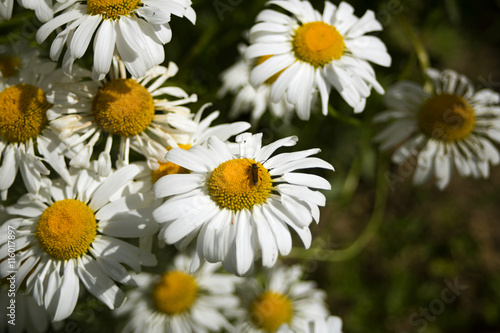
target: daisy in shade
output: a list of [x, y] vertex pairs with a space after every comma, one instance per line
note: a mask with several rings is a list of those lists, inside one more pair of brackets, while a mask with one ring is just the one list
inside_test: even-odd
[[69, 181], [69, 174], [66, 168], [66, 163], [62, 154], [65, 150], [65, 146], [59, 139], [49, 121], [47, 114], [53, 108], [58, 106], [56, 101], [49, 102], [46, 95], [55, 85], [67, 83], [71, 79], [60, 70], [55, 70], [57, 63], [40, 60], [36, 56], [29, 61], [27, 67], [7, 79], [0, 78], [0, 199], [5, 201], [9, 189], [13, 183], [19, 170], [28, 191], [35, 194], [39, 189], [41, 176], [50, 174], [46, 164], [50, 166], [66, 180]]
[[288, 227], [292, 227], [298, 234], [307, 248], [311, 244], [311, 234], [308, 228], [313, 219], [319, 221], [319, 207], [325, 204], [324, 194], [308, 188], [330, 189], [330, 183], [322, 177], [294, 171], [306, 168], [322, 168], [334, 170], [330, 164], [318, 158], [310, 156], [320, 151], [316, 149], [282, 154], [271, 157], [275, 150], [283, 146], [293, 146], [297, 141], [297, 137], [288, 137], [262, 147], [261, 142], [262, 134], [254, 135], [245, 133], [236, 137], [237, 144], [227, 144], [214, 137], [208, 139], [207, 147], [195, 146], [188, 150], [172, 149], [167, 155], [166, 160], [193, 172], [186, 174], [166, 175], [156, 182], [153, 189], [156, 198], [168, 198], [165, 202], [154, 211], [155, 220], [161, 224], [160, 238], [168, 244], [175, 244], [182, 249], [196, 237], [196, 252], [191, 269], [195, 270], [203, 258], [211, 262], [222, 262], [226, 270], [241, 275], [248, 273], [261, 255], [264, 267], [273, 267], [279, 254], [287, 255], [291, 248], [291, 237]]
[[114, 52], [118, 54], [124, 62], [127, 69], [134, 77], [143, 77], [147, 71], [164, 61], [164, 50], [163, 45], [171, 41], [172, 33], [169, 24], [171, 14], [181, 17], [185, 16], [194, 24], [196, 15], [189, 0], [68, 0], [64, 7], [68, 7], [40, 28], [37, 33], [37, 42], [42, 43], [55, 30], [64, 26], [55, 39], [50, 50], [51, 58], [57, 60], [66, 44], [68, 48], [63, 59], [63, 66], [67, 72], [71, 72], [73, 62], [84, 55], [95, 33], [94, 44], [94, 64], [93, 68], [94, 78], [101, 80], [109, 72]]
[[[277, 74], [267, 80], [256, 89], [250, 84], [249, 79], [251, 69], [257, 65], [260, 60], [248, 60], [242, 57], [233, 65], [220, 74], [223, 85], [218, 93], [218, 97], [222, 98], [229, 92], [235, 95], [233, 103], [230, 110], [229, 116], [236, 119], [241, 113], [251, 112], [251, 122], [255, 125], [267, 109], [277, 118], [282, 118], [286, 121], [293, 113], [295, 106], [287, 102], [285, 98], [276, 103], [270, 101], [269, 96], [270, 88], [278, 76]], [[242, 44], [239, 47], [240, 54], [244, 54], [247, 46]], [[261, 57], [260, 61], [266, 58]]]
[[414, 184], [419, 185], [429, 181], [434, 174], [438, 189], [444, 189], [448, 184], [455, 167], [461, 176], [472, 176], [476, 178], [489, 178], [489, 164], [496, 165], [500, 162], [500, 154], [492, 142], [500, 142], [500, 95], [488, 89], [475, 91], [468, 78], [451, 70], [441, 72], [430, 68], [426, 73], [433, 80], [433, 90], [429, 93], [416, 83], [404, 81], [396, 84], [388, 90], [385, 100], [388, 110], [376, 116], [373, 121], [382, 122], [392, 120], [391, 124], [377, 135], [374, 140], [380, 142], [382, 150], [398, 146], [392, 157], [394, 163], [401, 164], [411, 158], [410, 163], [415, 166]]
[[[28, 194], [20, 198], [17, 204], [7, 207], [7, 212], [14, 217], [1, 226], [0, 230], [6, 234], [7, 225], [16, 228], [16, 255], [18, 266], [16, 277], [16, 286], [25, 285], [27, 292], [33, 295], [38, 304], [44, 307], [50, 315], [52, 321], [60, 321], [71, 315], [77, 302], [81, 283], [92, 294], [112, 309], [121, 306], [125, 299], [125, 295], [114, 282], [134, 285], [134, 274], [128, 271], [126, 265], [138, 273], [141, 269], [141, 265], [153, 266], [157, 263], [154, 255], [119, 238], [131, 239], [144, 236], [149, 236], [156, 232], [157, 227], [151, 217], [151, 210], [138, 208], [142, 206], [142, 195], [137, 193], [122, 195], [125, 187], [139, 171], [138, 167], [130, 165], [120, 169], [105, 179], [90, 170], [73, 170], [70, 184], [57, 180], [52, 183], [47, 179], [43, 179], [44, 185], [38, 195]], [[0, 278], [5, 278], [8, 274], [8, 257], [6, 253], [0, 256]], [[0, 246], [5, 246], [6, 239], [1, 238]]]
[[103, 151], [99, 152], [98, 163], [100, 175], [105, 175], [110, 172], [112, 164], [111, 151], [113, 141], [119, 139], [118, 156], [113, 159], [118, 167], [129, 164], [130, 147], [134, 146], [140, 152], [155, 150], [157, 155], [161, 155], [167, 146], [172, 145], [171, 132], [178, 133], [196, 130], [196, 124], [190, 117], [190, 110], [181, 105], [196, 101], [197, 95], [189, 95], [180, 88], [172, 86], [163, 86], [168, 79], [176, 74], [178, 67], [172, 62], [168, 67], [156, 66], [140, 79], [127, 78], [122, 62], [115, 60], [113, 73], [120, 73], [110, 79], [98, 82], [88, 80], [74, 83], [56, 91], [50, 96], [50, 100], [63, 100], [61, 106], [52, 110], [48, 115], [59, 134], [59, 138], [67, 143], [70, 148], [83, 143], [85, 147], [69, 161], [72, 166], [87, 168], [95, 146], [100, 138], [105, 137], [105, 146]]
[[298, 265], [287, 268], [279, 265], [275, 268], [267, 271], [265, 286], [254, 279], [247, 279], [237, 288], [241, 301], [241, 306], [244, 310], [236, 324], [236, 332], [255, 333], [294, 332], [299, 333], [306, 332], [311, 320], [324, 320], [330, 314], [325, 304], [326, 293], [316, 287], [314, 282], [301, 280], [302, 270]]
[[206, 146], [209, 137], [215, 136], [222, 141], [226, 141], [231, 137], [240, 133], [248, 129], [251, 125], [246, 122], [237, 122], [226, 124], [222, 124], [210, 127], [211, 123], [219, 116], [219, 111], [213, 112], [203, 119], [201, 119], [203, 112], [211, 104], [205, 104], [197, 113], [193, 119], [193, 121], [196, 125], [193, 131], [179, 131], [177, 132], [171, 131], [167, 147], [159, 146], [153, 142], [149, 145], [138, 146], [132, 145], [132, 148], [142, 153], [147, 159], [149, 168], [152, 172], [148, 176], [154, 184], [160, 178], [165, 175], [171, 174], [188, 173], [191, 172], [165, 159], [169, 150], [173, 148], [180, 148], [187, 150], [194, 146], [201, 145]]
[[342, 333], [342, 321], [340, 317], [334, 316], [330, 316], [325, 319], [319, 319], [313, 320], [308, 323], [308, 328], [307, 333]]
[[381, 95], [385, 92], [376, 80], [375, 73], [368, 61], [384, 66], [390, 66], [391, 59], [380, 39], [373, 36], [364, 36], [367, 32], [383, 30], [381, 24], [376, 20], [373, 12], [369, 10], [360, 19], [353, 14], [354, 9], [344, 1], [337, 7], [326, 0], [323, 15], [313, 9], [309, 1], [291, 0], [274, 0], [267, 3], [271, 5], [276, 5], [292, 14], [289, 16], [274, 10], [265, 9], [257, 17], [257, 22], [250, 30], [250, 45], [244, 54], [250, 59], [257, 58], [258, 65], [253, 68], [250, 74], [250, 83], [257, 88], [278, 73], [280, 74], [271, 85], [270, 94], [271, 101], [277, 103], [285, 94], [287, 101], [296, 106], [298, 117], [306, 121], [309, 117], [313, 96], [320, 94], [323, 114], [327, 114], [328, 99], [331, 87], [337, 90], [346, 102], [358, 113], [364, 109], [366, 99], [369, 95], [372, 87]]
[[[12, 313], [13, 317], [9, 316], [11, 313], [10, 305], [12, 307], [10, 300], [14, 298], [10, 297], [9, 285], [2, 285], [0, 288], [0, 305], [2, 309], [6, 309], [6, 313], [0, 317], [0, 332], [17, 332], [40, 333], [47, 332], [50, 325], [50, 317], [47, 312], [43, 307], [38, 305], [32, 296], [27, 294], [21, 290], [17, 290], [14, 297], [15, 301]], [[62, 323], [53, 323], [54, 329], [59, 330], [61, 329]], [[14, 323], [16, 324], [12, 326], [11, 318], [15, 318]]]
[[232, 332], [233, 328], [227, 319], [238, 305], [238, 298], [233, 295], [235, 282], [237, 278], [232, 275], [216, 273], [221, 265], [205, 263], [194, 275], [187, 272], [192, 259], [184, 255], [178, 255], [174, 260], [174, 265], [164, 273], [159, 275], [144, 273], [137, 277], [139, 287], [130, 291], [127, 295], [128, 301], [119, 309], [115, 311], [117, 315], [126, 315], [128, 319], [123, 332], [149, 333], [175, 332], [180, 333], [199, 333], [227, 331]]
[[10, 44], [0, 45], [0, 76], [3, 80], [8, 82], [12, 78], [16, 79], [21, 69], [29, 68], [32, 65], [36, 66], [36, 62], [38, 61], [39, 51], [29, 47], [29, 45], [21, 42], [17, 42]]
[[[37, 17], [41, 22], [45, 22], [49, 20], [53, 17], [53, 13], [54, 9], [52, 0], [16, 0], [22, 7], [29, 9], [34, 10]], [[0, 3], [0, 21], [3, 19], [8, 20], [11, 18], [14, 4], [14, 0], [2, 0]], [[56, 9], [64, 5], [68, 0], [57, 0], [55, 7]]]

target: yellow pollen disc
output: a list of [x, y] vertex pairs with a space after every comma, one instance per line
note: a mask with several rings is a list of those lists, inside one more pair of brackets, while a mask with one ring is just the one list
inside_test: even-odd
[[[153, 185], [157, 180], [166, 175], [175, 174], [186, 174], [191, 173], [191, 171], [171, 162], [159, 162], [159, 168], [155, 170], [152, 171], [152, 179]], [[191, 149], [191, 145], [178, 144], [179, 148], [181, 148], [185, 150], [189, 150], [190, 147]], [[173, 148], [168, 148], [169, 151]]]
[[3, 140], [15, 142], [23, 142], [31, 138], [38, 136], [48, 123], [46, 112], [52, 105], [47, 102], [44, 91], [30, 84], [19, 84], [7, 88], [0, 93], [0, 136]]
[[266, 291], [255, 300], [253, 302], [250, 307], [250, 317], [256, 326], [269, 332], [276, 332], [281, 325], [287, 323], [291, 322], [293, 315], [293, 310], [291, 302], [287, 296], [276, 292]]
[[272, 181], [271, 176], [268, 171], [262, 164], [251, 159], [242, 158], [240, 159], [235, 159], [224, 162], [214, 169], [208, 180], [208, 191], [211, 198], [222, 208], [226, 208], [235, 211], [246, 209], [251, 209], [254, 205], [263, 204], [270, 196], [272, 188]]
[[142, 1], [139, 0], [87, 0], [87, 13], [90, 15], [97, 15], [101, 14], [104, 19], [108, 19], [117, 20], [122, 16], [126, 16], [130, 14], [134, 9], [138, 8]]
[[107, 132], [123, 136], [132, 136], [143, 132], [151, 123], [154, 117], [155, 109], [153, 98], [146, 88], [133, 79], [116, 79], [108, 82], [99, 89], [93, 101], [92, 110], [96, 121], [99, 126]]
[[472, 132], [475, 126], [475, 117], [473, 108], [469, 104], [463, 97], [457, 95], [447, 94], [438, 94], [427, 99], [420, 108], [418, 115], [418, 125], [422, 132], [435, 139], [447, 142], [457, 141], [465, 138]]
[[[272, 85], [277, 79], [288, 67], [286, 67], [272, 76], [267, 79], [264, 83], [270, 85]], [[262, 56], [258, 57], [256, 61], [255, 66], [257, 66], [261, 64], [273, 56], [271, 55], [265, 55], [267, 56]]]
[[169, 315], [173, 315], [185, 312], [190, 308], [197, 298], [198, 294], [198, 286], [192, 275], [179, 271], [171, 271], [166, 273], [162, 276], [160, 281], [153, 290], [152, 294], [153, 302], [157, 310]]
[[15, 76], [18, 72], [21, 66], [21, 62], [19, 58], [14, 56], [2, 55], [0, 55], [0, 72], [4, 78], [9, 78]]
[[296, 31], [292, 43], [294, 52], [297, 59], [308, 63], [315, 67], [321, 67], [329, 63], [333, 60], [341, 58], [345, 49], [345, 44], [342, 35], [338, 32], [336, 28], [321, 21], [317, 21], [301, 25]]
[[67, 260], [79, 257], [86, 253], [95, 238], [97, 230], [97, 225], [94, 214], [87, 205], [80, 201], [72, 199], [66, 199], [57, 201], [43, 211], [36, 228], [35, 236], [42, 249], [48, 254], [54, 258], [60, 260]]

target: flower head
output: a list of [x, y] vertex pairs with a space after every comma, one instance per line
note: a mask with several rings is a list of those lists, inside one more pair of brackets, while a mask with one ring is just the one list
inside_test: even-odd
[[275, 10], [265, 9], [257, 16], [257, 22], [250, 31], [250, 45], [244, 54], [250, 59], [257, 59], [257, 64], [250, 73], [250, 82], [257, 87], [271, 80], [270, 99], [276, 103], [285, 95], [288, 102], [296, 106], [298, 116], [306, 121], [309, 117], [313, 98], [319, 90], [323, 114], [327, 113], [328, 100], [331, 87], [337, 90], [348, 104], [358, 113], [364, 109], [366, 99], [369, 95], [372, 87], [379, 93], [385, 92], [376, 80], [374, 71], [368, 61], [384, 66], [390, 66], [391, 58], [379, 38], [372, 36], [365, 36], [367, 32], [382, 30], [381, 24], [376, 20], [373, 12], [369, 10], [360, 19], [353, 14], [354, 10], [348, 3], [342, 1], [338, 7], [327, 1], [322, 15], [311, 7], [310, 2], [301, 0], [274, 0], [267, 3], [279, 6], [292, 14], [288, 16]]
[[[121, 62], [116, 60], [114, 73], [121, 73], [111, 79], [97, 82], [88, 80], [82, 80], [57, 91], [53, 98], [64, 96], [65, 104], [53, 110], [49, 115], [60, 139], [65, 141], [70, 148], [83, 143], [84, 147], [70, 160], [71, 166], [88, 168], [95, 144], [102, 136], [106, 136], [106, 143], [103, 151], [99, 152], [99, 174], [106, 175], [110, 172], [113, 160], [118, 168], [129, 163], [130, 147], [143, 154], [153, 151], [156, 155], [164, 155], [164, 148], [176, 143], [171, 134], [179, 134], [196, 129], [196, 124], [190, 117], [190, 110], [182, 105], [196, 101], [197, 95], [189, 95], [180, 88], [162, 85], [177, 72], [177, 66], [171, 62], [168, 67], [158, 66], [149, 71], [147, 75], [138, 79], [127, 77], [124, 71], [119, 70]], [[118, 157], [112, 159], [111, 150], [114, 140], [120, 139]]]
[[319, 206], [326, 204], [324, 195], [308, 188], [330, 189], [330, 183], [321, 177], [292, 171], [307, 168], [319, 168], [334, 169], [330, 164], [318, 158], [310, 156], [320, 151], [316, 149], [282, 154], [271, 157], [275, 150], [283, 146], [292, 146], [297, 142], [297, 137], [288, 137], [262, 147], [262, 136], [245, 133], [236, 137], [237, 143], [227, 144], [214, 137], [208, 139], [207, 147], [197, 146], [188, 150], [172, 149], [167, 155], [167, 160], [193, 172], [186, 174], [166, 175], [154, 184], [154, 193], [157, 198], [167, 197], [167, 201], [154, 211], [155, 220], [163, 225], [159, 236], [169, 244], [177, 244], [181, 249], [196, 237], [197, 250], [192, 269], [196, 269], [201, 259], [206, 259], [210, 262], [222, 262], [227, 270], [241, 275], [250, 271], [254, 261], [261, 256], [264, 266], [273, 267], [280, 253], [285, 256], [291, 250], [291, 237], [288, 227], [292, 227], [302, 239], [306, 247], [310, 247], [311, 235], [308, 228], [313, 219], [319, 221]]
[[93, 70], [95, 79], [103, 79], [110, 69], [112, 58], [115, 53], [120, 56], [129, 72], [135, 77], [143, 77], [147, 71], [164, 61], [164, 52], [163, 45], [171, 41], [172, 33], [169, 24], [171, 14], [181, 17], [186, 16], [191, 22], [195, 23], [196, 15], [191, 6], [191, 0], [165, 0], [161, 1], [153, 0], [68, 0], [64, 10], [51, 20], [42, 26], [37, 33], [37, 39], [41, 44], [56, 28], [65, 27], [58, 34], [51, 47], [51, 58], [57, 61], [65, 45], [69, 45], [63, 60], [65, 71], [70, 72], [74, 61], [84, 55], [95, 33], [94, 44], [94, 65]]
[[178, 255], [174, 259], [172, 267], [160, 275], [143, 273], [137, 278], [138, 288], [131, 291], [127, 294], [128, 300], [123, 307], [117, 310], [116, 314], [129, 317], [123, 332], [165, 333], [169, 332], [190, 333], [227, 330], [231, 331], [232, 327], [227, 318], [238, 305], [238, 299], [233, 294], [236, 277], [225, 274], [221, 274], [216, 272], [221, 265], [206, 263], [194, 274], [188, 272], [191, 259], [185, 255]]
[[[26, 286], [26, 291], [33, 295], [38, 304], [46, 309], [53, 321], [60, 321], [71, 315], [77, 302], [81, 282], [88, 291], [112, 309], [119, 307], [125, 301], [125, 296], [115, 283], [134, 284], [133, 274], [127, 271], [124, 265], [131, 267], [137, 274], [141, 269], [141, 265], [151, 266], [157, 263], [154, 255], [118, 238], [134, 238], [153, 235], [158, 227], [151, 218], [151, 210], [144, 207], [141, 194], [129, 192], [126, 196], [123, 190], [139, 171], [138, 167], [132, 165], [122, 168], [106, 178], [100, 177], [91, 170], [72, 170], [70, 184], [57, 180], [52, 183], [47, 179], [42, 179], [44, 185], [38, 195], [28, 194], [20, 198], [17, 204], [7, 207], [7, 212], [13, 217], [0, 227], [5, 234], [8, 227], [16, 229], [16, 250], [17, 264], [16, 287], [22, 284]], [[0, 278], [7, 277], [7, 253], [2, 253], [0, 260], [1, 265]], [[7, 238], [1, 240], [1, 245], [5, 245]]]
[[[63, 153], [72, 155], [58, 138], [54, 128], [46, 114], [58, 106], [58, 101], [50, 101], [47, 97], [55, 86], [66, 84], [70, 79], [60, 70], [56, 70], [56, 63], [39, 59], [36, 54], [32, 52], [29, 59], [19, 58], [19, 68], [6, 78], [4, 70], [0, 82], [0, 191], [1, 200], [5, 200], [9, 189], [12, 185], [19, 169], [28, 192], [37, 193], [40, 188], [42, 175], [48, 175], [50, 172], [46, 165], [50, 165], [60, 176], [69, 182], [69, 175]], [[22, 65], [28, 65], [22, 69]]]
[[434, 69], [428, 69], [427, 74], [433, 81], [433, 91], [429, 93], [416, 83], [404, 81], [396, 84], [388, 90], [385, 100], [389, 110], [382, 112], [373, 119], [377, 122], [393, 120], [391, 125], [386, 128], [375, 137], [376, 141], [381, 142], [381, 150], [399, 146], [391, 157], [395, 163], [402, 164], [409, 158], [416, 158], [416, 168], [413, 180], [415, 184], [421, 184], [429, 180], [434, 173], [439, 189], [444, 189], [449, 182], [455, 166], [460, 175], [488, 178], [489, 174], [489, 164], [495, 165], [500, 162], [500, 154], [491, 141], [500, 142], [500, 95], [488, 89], [475, 91], [468, 78], [451, 70], [440, 72]]
[[249, 278], [237, 287], [243, 310], [236, 325], [236, 332], [260, 333], [289, 332], [308, 332], [309, 322], [313, 320], [325, 320], [329, 313], [324, 302], [326, 296], [325, 292], [316, 288], [313, 282], [301, 280], [302, 271], [299, 266], [285, 267], [279, 264], [276, 268], [266, 271], [266, 277], [264, 286], [253, 278]]
[[[243, 57], [233, 65], [220, 74], [223, 85], [217, 94], [221, 98], [229, 92], [235, 95], [235, 97], [229, 113], [230, 117], [235, 118], [241, 114], [247, 112], [251, 112], [251, 120], [255, 125], [268, 108], [275, 117], [282, 118], [286, 121], [293, 115], [294, 105], [290, 104], [284, 97], [277, 103], [272, 102], [269, 98], [271, 84], [275, 81], [268, 80], [257, 88], [254, 88], [249, 81], [250, 71], [259, 63], [254, 60], [250, 60]], [[238, 49], [242, 55], [245, 51], [247, 46], [241, 44]]]

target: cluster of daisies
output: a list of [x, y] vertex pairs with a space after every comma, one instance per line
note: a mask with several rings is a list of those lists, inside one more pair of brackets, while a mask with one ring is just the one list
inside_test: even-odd
[[[11, 303], [10, 290], [15, 288], [16, 330], [41, 331], [57, 327], [74, 312], [80, 299], [92, 294], [122, 319], [124, 332], [342, 332], [342, 319], [331, 315], [325, 303], [326, 294], [304, 278], [300, 266], [285, 267], [278, 258], [292, 251], [292, 228], [307, 249], [313, 242], [309, 225], [320, 220], [320, 209], [327, 201], [321, 191], [330, 189], [329, 180], [303, 170], [313, 168], [333, 171], [333, 165], [317, 157], [319, 149], [292, 151], [299, 138], [291, 136], [264, 145], [262, 134], [245, 132], [252, 125], [242, 121], [212, 126], [219, 112], [203, 115], [209, 104], [194, 112], [190, 106], [198, 97], [170, 84], [179, 69], [172, 61], [165, 66], [164, 46], [171, 38], [170, 15], [185, 17], [194, 24], [197, 17], [189, 0], [74, 0], [17, 1], [19, 5], [32, 10], [43, 24], [35, 35], [40, 44], [52, 36], [49, 60], [27, 46], [16, 44], [0, 48], [0, 249], [1, 307]], [[315, 108], [327, 115], [332, 89], [356, 112], [362, 112], [372, 89], [383, 95], [371, 63], [387, 67], [392, 61], [381, 39], [366, 34], [383, 28], [369, 9], [361, 18], [354, 15], [354, 8], [343, 1], [337, 6], [327, 1], [322, 14], [302, 0], [271, 0], [248, 33], [248, 45], [240, 46], [241, 60], [221, 74], [223, 84], [219, 94], [233, 93], [235, 97], [230, 116], [250, 111], [254, 124], [268, 108], [276, 117], [308, 119]], [[427, 71], [435, 86], [431, 92], [412, 82], [401, 82], [388, 89], [385, 100], [390, 110], [377, 114], [376, 122], [394, 121], [374, 138], [385, 149], [396, 147], [393, 159], [398, 164], [415, 159], [415, 183], [424, 183], [434, 174], [439, 188], [446, 188], [455, 165], [460, 174], [487, 177], [490, 164], [498, 164], [500, 156], [492, 141], [500, 141], [499, 95], [487, 89], [475, 92], [467, 78], [452, 71]], [[167, 245], [174, 245], [180, 254], [165, 262], [158, 262], [156, 255]], [[0, 1], [0, 18], [10, 19], [15, 1]], [[92, 69], [82, 68], [77, 60], [93, 53]], [[8, 316], [0, 319], [2, 328], [14, 329]], [[65, 48], [61, 69], [55, 62]], [[23, 191], [12, 185], [24, 183]]]

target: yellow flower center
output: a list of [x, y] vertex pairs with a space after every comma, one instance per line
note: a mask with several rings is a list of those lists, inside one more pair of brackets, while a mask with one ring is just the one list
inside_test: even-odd
[[7, 88], [0, 93], [0, 138], [7, 141], [18, 142], [23, 142], [31, 138], [38, 136], [48, 123], [46, 112], [52, 105], [47, 102], [44, 91], [35, 86], [28, 84], [19, 84]]
[[[152, 179], [153, 185], [157, 180], [166, 175], [175, 174], [186, 174], [191, 173], [191, 171], [171, 162], [159, 162], [159, 168], [155, 170], [152, 171]], [[179, 148], [181, 148], [185, 150], [189, 150], [191, 147], [191, 145], [178, 144]], [[173, 148], [168, 148], [169, 151]]]
[[122, 136], [131, 136], [136, 135], [144, 131], [151, 123], [154, 117], [155, 109], [153, 98], [146, 88], [133, 79], [116, 79], [108, 82], [101, 87], [97, 93], [93, 101], [92, 110], [97, 124], [104, 130], [110, 133]]
[[141, 3], [141, 0], [87, 0], [87, 13], [90, 15], [97, 15], [101, 14], [104, 19], [108, 19], [117, 20], [122, 16], [126, 16], [130, 14], [134, 9], [138, 8]]
[[[265, 84], [272, 85], [277, 79], [288, 67], [286, 67], [272, 76], [267, 79], [264, 83]], [[273, 56], [271, 55], [265, 55], [267, 56], [262, 56], [258, 57], [256, 61], [255, 66], [257, 66], [261, 64]]]
[[422, 132], [435, 139], [447, 142], [457, 141], [465, 138], [473, 131], [475, 124], [475, 117], [473, 109], [463, 97], [457, 95], [447, 94], [438, 94], [427, 99], [420, 108], [418, 115], [418, 124]]
[[171, 315], [182, 313], [188, 310], [198, 297], [198, 286], [193, 276], [181, 271], [171, 271], [164, 274], [159, 282], [154, 289], [152, 295], [154, 304], [157, 310], [166, 314]]
[[329, 63], [333, 60], [339, 59], [345, 50], [345, 44], [342, 35], [338, 32], [336, 28], [321, 21], [317, 21], [301, 25], [296, 31], [292, 43], [294, 52], [297, 59], [308, 63], [315, 67], [321, 67]]
[[238, 211], [244, 209], [251, 209], [254, 205], [263, 204], [270, 196], [272, 188], [272, 181], [271, 176], [268, 171], [262, 164], [251, 159], [243, 158], [239, 159], [235, 159], [224, 162], [214, 169], [208, 180], [208, 191], [211, 198], [222, 208], [226, 208], [234, 211]]
[[14, 76], [18, 73], [21, 66], [21, 62], [19, 58], [14, 56], [4, 55], [0, 55], [0, 72], [4, 78], [9, 78]]
[[281, 325], [287, 323], [291, 322], [293, 315], [293, 310], [291, 302], [288, 297], [280, 293], [266, 291], [255, 300], [253, 302], [250, 307], [250, 316], [255, 325], [262, 329], [266, 330], [268, 332], [276, 332]]
[[79, 257], [86, 253], [95, 238], [97, 231], [97, 225], [94, 214], [87, 205], [80, 201], [72, 199], [65, 199], [56, 202], [44, 210], [36, 227], [35, 237], [43, 250], [52, 257], [59, 260], [67, 260]]

